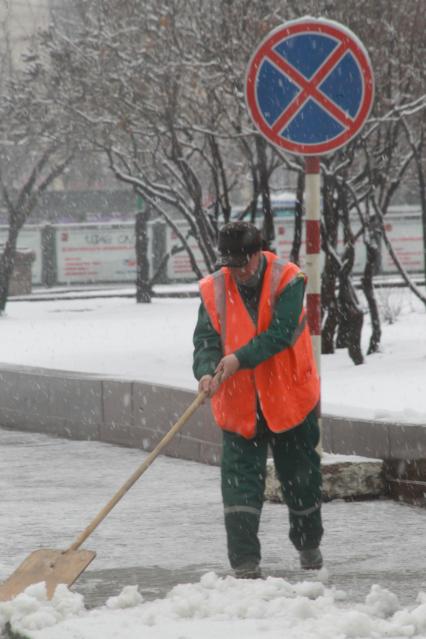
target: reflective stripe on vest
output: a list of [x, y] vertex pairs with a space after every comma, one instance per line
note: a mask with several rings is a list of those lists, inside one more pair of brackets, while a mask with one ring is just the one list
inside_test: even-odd
[[213, 274], [214, 284], [214, 293], [217, 313], [220, 325], [219, 333], [220, 333], [223, 351], [224, 351], [226, 330], [226, 296], [224, 272], [221, 270]]
[[234, 514], [245, 513], [251, 514], [260, 518], [261, 514], [261, 510], [257, 508], [248, 506], [224, 506], [224, 512], [225, 516], [230, 514]]

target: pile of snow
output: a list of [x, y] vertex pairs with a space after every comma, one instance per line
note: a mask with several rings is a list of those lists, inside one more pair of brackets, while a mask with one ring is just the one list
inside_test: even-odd
[[85, 610], [83, 596], [72, 592], [64, 585], [57, 586], [52, 600], [48, 601], [45, 583], [41, 582], [30, 586], [23, 592], [11, 601], [5, 602], [0, 602], [0, 632], [8, 623], [14, 632], [25, 635], [31, 631], [36, 631], [53, 626], [67, 619], [84, 614]]
[[[135, 587], [127, 586], [119, 595], [108, 600], [103, 608], [88, 611], [84, 609], [81, 595], [69, 592], [65, 587], [58, 587], [52, 600], [48, 602], [43, 583], [30, 587], [11, 602], [0, 604], [0, 629], [8, 622], [13, 632], [32, 639], [112, 639], [116, 637], [162, 639], [170, 638], [205, 639], [234, 636], [243, 636], [248, 639], [261, 637], [265, 639], [316, 639], [383, 638], [424, 637], [426, 633], [426, 593], [420, 593], [415, 605], [409, 608], [401, 608], [397, 597], [391, 592], [376, 585], [372, 587], [363, 604], [347, 605], [345, 592], [328, 587], [320, 581], [291, 584], [281, 578], [269, 577], [264, 581], [237, 580], [232, 577], [219, 578], [214, 572], [204, 574], [199, 583], [175, 586], [165, 598], [145, 603]], [[323, 573], [323, 582], [328, 577]]]

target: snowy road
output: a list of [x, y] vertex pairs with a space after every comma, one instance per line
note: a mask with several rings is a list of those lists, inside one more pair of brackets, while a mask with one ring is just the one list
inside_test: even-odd
[[[222, 575], [228, 572], [222, 516], [218, 468], [164, 457], [160, 457], [117, 506], [86, 543], [85, 547], [97, 550], [97, 557], [76, 588], [88, 597], [88, 604], [97, 605], [129, 583], [138, 583], [145, 598], [162, 595], [177, 583], [198, 580], [201, 574], [213, 570]], [[0, 580], [8, 576], [31, 551], [39, 547], [66, 548], [143, 460], [145, 452], [94, 442], [82, 442], [56, 439], [43, 435], [0, 430], [0, 485], [2, 504], [0, 512]], [[348, 503], [337, 501], [323, 505], [325, 532], [323, 548], [328, 576], [326, 585], [344, 589], [350, 601], [363, 600], [374, 583], [393, 590], [405, 605], [413, 604], [419, 591], [426, 590], [426, 578], [423, 560], [425, 553], [426, 510], [386, 501]], [[268, 574], [284, 577], [294, 584], [308, 576], [300, 573], [296, 554], [287, 538], [288, 530], [286, 510], [278, 504], [265, 504], [261, 528], [264, 570]], [[308, 579], [318, 579], [314, 573]]]

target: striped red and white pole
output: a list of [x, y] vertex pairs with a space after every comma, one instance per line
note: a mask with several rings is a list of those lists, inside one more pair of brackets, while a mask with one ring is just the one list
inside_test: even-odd
[[[321, 250], [320, 219], [321, 193], [320, 184], [320, 159], [316, 156], [311, 157], [305, 157], [305, 200], [306, 222], [306, 274], [308, 279], [306, 300], [308, 324], [310, 329], [315, 357], [319, 377], [321, 373], [321, 273], [320, 254]], [[320, 440], [317, 449], [318, 453], [322, 454], [322, 444]], [[320, 406], [318, 406], [320, 433], [322, 428], [320, 414]]]
[[316, 156], [305, 158], [305, 200], [306, 222], [306, 274], [308, 278], [307, 291], [307, 312], [308, 322], [312, 338], [313, 346], [318, 372], [320, 373], [321, 339], [321, 278], [320, 255], [321, 246], [320, 231], [320, 159]]

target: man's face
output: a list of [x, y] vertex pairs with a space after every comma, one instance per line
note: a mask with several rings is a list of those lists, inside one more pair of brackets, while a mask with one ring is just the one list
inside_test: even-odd
[[258, 252], [252, 255], [249, 260], [247, 264], [242, 267], [230, 267], [232, 275], [237, 282], [243, 283], [249, 280], [257, 271], [259, 266], [261, 253], [259, 250]]

